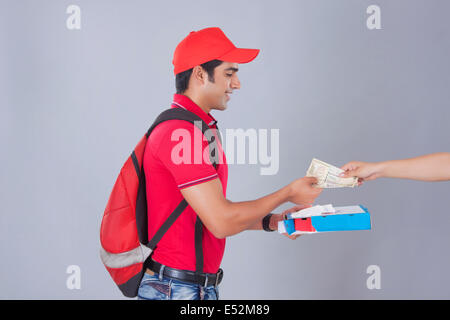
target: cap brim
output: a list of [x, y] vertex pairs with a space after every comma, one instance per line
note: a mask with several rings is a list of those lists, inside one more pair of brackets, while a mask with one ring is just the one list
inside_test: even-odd
[[236, 48], [217, 59], [219, 60], [228, 62], [239, 63], [246, 63], [250, 62], [256, 58], [260, 51], [259, 49]]

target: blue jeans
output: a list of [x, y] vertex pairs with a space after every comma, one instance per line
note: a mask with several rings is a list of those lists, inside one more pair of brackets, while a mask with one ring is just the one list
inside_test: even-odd
[[161, 277], [156, 272], [153, 276], [145, 272], [138, 291], [138, 300], [218, 300], [219, 296], [218, 287], [212, 286], [204, 287], [200, 285], [183, 282], [165, 277]]

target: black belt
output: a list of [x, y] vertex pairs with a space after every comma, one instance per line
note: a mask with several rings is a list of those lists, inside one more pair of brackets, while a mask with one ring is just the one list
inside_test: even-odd
[[[199, 274], [192, 271], [182, 270], [168, 267], [164, 266], [163, 272], [163, 276], [177, 280], [200, 285], [205, 286], [212, 286], [210, 285], [218, 286], [222, 280], [223, 276], [223, 271], [221, 268], [216, 274], [208, 273], [201, 273]], [[157, 262], [150, 259], [146, 264], [146, 267], [152, 271], [159, 274], [163, 265]]]

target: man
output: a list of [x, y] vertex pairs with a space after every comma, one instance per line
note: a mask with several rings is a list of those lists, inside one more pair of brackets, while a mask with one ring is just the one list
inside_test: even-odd
[[446, 152], [435, 153], [407, 159], [395, 160], [371, 163], [371, 162], [352, 161], [344, 165], [341, 169], [345, 170], [342, 177], [359, 177], [359, 186], [365, 181], [373, 180], [382, 177], [407, 179], [427, 181], [441, 181], [450, 180], [450, 153]]
[[[174, 96], [171, 108], [184, 108], [201, 118], [213, 132], [216, 138], [220, 161], [215, 169], [204, 157], [196, 158], [196, 154], [210, 154], [208, 141], [204, 140], [200, 143], [186, 137], [203, 136], [199, 128], [184, 120], [169, 120], [157, 126], [149, 137], [144, 154], [144, 169], [146, 177], [149, 224], [148, 233], [150, 239], [184, 197], [188, 206], [163, 236], [146, 265], [147, 269], [138, 292], [138, 299], [218, 299], [218, 285], [223, 277], [220, 266], [224, 251], [226, 237], [248, 230], [260, 230], [273, 231], [286, 213], [311, 205], [322, 190], [313, 186], [318, 180], [308, 177], [300, 178], [273, 193], [253, 201], [233, 202], [226, 198], [228, 169], [217, 131], [217, 122], [209, 112], [213, 110], [225, 110], [231, 94], [241, 86], [237, 75], [239, 64], [252, 61], [259, 53], [258, 49], [237, 49], [219, 28], [207, 28], [190, 34], [178, 44], [173, 59], [177, 92]], [[281, 214], [269, 214], [278, 206], [289, 201], [299, 205]], [[191, 148], [180, 149], [180, 143]]]

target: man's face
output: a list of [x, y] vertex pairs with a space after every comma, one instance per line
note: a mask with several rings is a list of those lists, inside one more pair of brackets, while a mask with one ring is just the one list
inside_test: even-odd
[[205, 81], [202, 90], [206, 101], [208, 106], [212, 110], [214, 109], [219, 110], [224, 110], [227, 108], [227, 104], [230, 99], [230, 96], [234, 89], [240, 89], [240, 82], [237, 75], [238, 67], [237, 63], [224, 62], [218, 66], [214, 70], [214, 82], [209, 81]]

